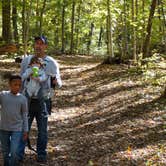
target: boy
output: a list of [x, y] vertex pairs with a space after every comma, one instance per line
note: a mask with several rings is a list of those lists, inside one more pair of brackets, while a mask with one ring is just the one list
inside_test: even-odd
[[[9, 79], [9, 90], [7, 91], [1, 91], [0, 94], [0, 107], [1, 105], [0, 114], [1, 114], [0, 121], [0, 137], [4, 162], [4, 166], [18, 166], [18, 159], [17, 152], [18, 146], [21, 141], [21, 139], [26, 140], [28, 135], [28, 124], [27, 111], [28, 113], [27, 105], [27, 101], [26, 97], [19, 93], [21, 86], [21, 77], [18, 75], [11, 75]], [[23, 133], [23, 139], [22, 136], [22, 131]]]
[[32, 56], [30, 63], [28, 67], [22, 75], [22, 79], [24, 83], [24, 87], [23, 92], [27, 98], [28, 100], [28, 105], [30, 105], [31, 98], [38, 98], [39, 100], [40, 107], [42, 111], [42, 115], [45, 117], [49, 116], [48, 115], [48, 113], [44, 99], [43, 88], [43, 82], [47, 80], [48, 79], [47, 74], [46, 76], [43, 66], [44, 68], [44, 65], [41, 58], [34, 56], [33, 58]]

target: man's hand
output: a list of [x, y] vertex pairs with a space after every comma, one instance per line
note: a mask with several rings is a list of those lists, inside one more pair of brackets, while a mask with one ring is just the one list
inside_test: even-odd
[[56, 87], [57, 83], [57, 79], [55, 77], [51, 77], [51, 87], [54, 89]]
[[39, 77], [35, 77], [31, 76], [31, 80], [32, 79], [39, 82], [40, 80], [40, 78]]
[[24, 132], [23, 135], [23, 140], [26, 141], [28, 137], [28, 132]]
[[53, 81], [53, 84], [56, 85], [57, 84], [57, 80], [56, 77]]

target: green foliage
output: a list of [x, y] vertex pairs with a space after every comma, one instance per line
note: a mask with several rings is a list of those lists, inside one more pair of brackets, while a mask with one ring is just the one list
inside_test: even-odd
[[[99, 0], [75, 0], [75, 11], [74, 40], [75, 52], [80, 53], [87, 53], [87, 46], [89, 39], [88, 35], [90, 30], [91, 24], [92, 22], [94, 25], [94, 31], [92, 35], [90, 50], [90, 54], [107, 54], [107, 1]], [[132, 51], [132, 29], [134, 26], [136, 30], [137, 42], [137, 48], [138, 52], [141, 52], [141, 47], [144, 37], [148, 20], [150, 6], [151, 2], [150, 0], [146, 0], [144, 6], [144, 11], [142, 5], [142, 1], [137, 1], [137, 5], [138, 11], [136, 17], [136, 19], [133, 23], [131, 12], [132, 8], [131, 1], [125, 1], [126, 3], [122, 0], [118, 1], [111, 1], [110, 7], [112, 24], [113, 38], [113, 46], [115, 51], [122, 54], [125, 38], [127, 45], [127, 51], [130, 55]], [[50, 0], [46, 2], [46, 6], [43, 12], [42, 33], [48, 37], [49, 41], [50, 48], [56, 47], [54, 48], [61, 51], [62, 37], [62, 10], [64, 4], [65, 10], [65, 50], [69, 52], [71, 36], [71, 26], [72, 4], [72, 0]], [[34, 35], [38, 35], [38, 31], [41, 14], [42, 6], [44, 1], [39, 1], [38, 8], [36, 1], [25, 1], [26, 10], [25, 11], [30, 13], [29, 32], [28, 41], [30, 41]], [[152, 33], [151, 40], [151, 45], [150, 49], [154, 49], [152, 47], [160, 44], [165, 44], [163, 35], [164, 31], [164, 25], [163, 18], [165, 17], [162, 13], [162, 3], [157, 8], [155, 13], [155, 17], [153, 21]], [[22, 43], [22, 12], [23, 8], [22, 1], [16, 1], [17, 11], [17, 22], [19, 38], [19, 43]], [[103, 30], [101, 37], [101, 43], [100, 48], [98, 45], [99, 41], [100, 29], [102, 26]], [[165, 3], [165, 0], [162, 0], [163, 4]], [[160, 13], [156, 11], [160, 9]], [[2, 1], [0, 4], [2, 7]], [[30, 8], [32, 4], [32, 9]], [[126, 11], [123, 9], [126, 8]], [[11, 22], [12, 25], [12, 19]]]
[[149, 83], [153, 85], [160, 86], [164, 86], [166, 81], [166, 62], [165, 55], [154, 54], [152, 57], [144, 59], [144, 64], [139, 68], [142, 70], [143, 74], [142, 81], [147, 82], [145, 83]]

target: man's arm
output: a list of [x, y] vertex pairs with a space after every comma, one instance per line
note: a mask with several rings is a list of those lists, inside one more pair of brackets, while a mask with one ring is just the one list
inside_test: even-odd
[[61, 88], [62, 84], [62, 82], [60, 74], [59, 64], [54, 60], [52, 67], [53, 73], [54, 73], [53, 76], [54, 77], [53, 84], [55, 84], [55, 87]]
[[56, 60], [51, 57], [48, 57], [47, 62], [46, 70], [46, 74], [51, 77], [54, 78], [53, 84], [54, 82], [55, 86], [56, 87], [61, 88], [62, 84], [62, 82], [60, 74], [59, 65], [56, 61]]

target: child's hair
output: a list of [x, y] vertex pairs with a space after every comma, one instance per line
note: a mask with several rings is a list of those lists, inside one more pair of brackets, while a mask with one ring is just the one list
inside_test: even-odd
[[37, 56], [33, 56], [31, 59], [29, 66], [30, 65], [31, 65], [35, 63], [42, 65], [41, 61]]
[[21, 80], [21, 76], [17, 74], [11, 74], [9, 77], [9, 83], [12, 82], [12, 81], [18, 79], [16, 80]]

